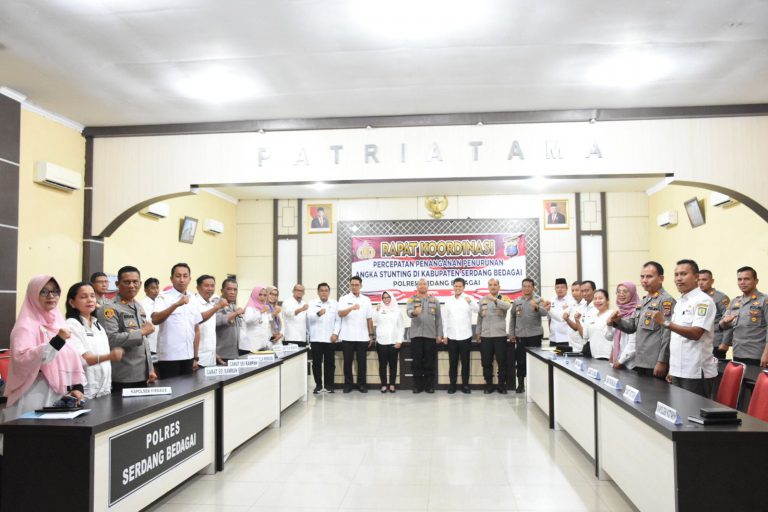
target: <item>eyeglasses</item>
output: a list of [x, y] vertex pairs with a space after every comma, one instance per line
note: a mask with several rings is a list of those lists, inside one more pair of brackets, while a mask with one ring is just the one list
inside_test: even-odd
[[51, 289], [43, 288], [40, 292], [40, 296], [44, 297], [53, 296], [60, 296], [61, 294], [61, 290], [57, 289]]

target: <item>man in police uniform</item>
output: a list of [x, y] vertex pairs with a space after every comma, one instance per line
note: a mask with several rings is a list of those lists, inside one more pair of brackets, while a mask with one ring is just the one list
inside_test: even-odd
[[499, 293], [500, 287], [499, 281], [491, 278], [488, 282], [489, 294], [482, 298], [479, 303], [479, 309], [476, 330], [476, 339], [480, 341], [481, 357], [484, 378], [486, 383], [484, 394], [493, 393], [493, 361], [495, 357], [498, 368], [498, 391], [502, 394], [507, 394], [506, 382], [508, 341], [506, 315], [512, 305], [509, 299]]
[[665, 319], [670, 319], [676, 302], [662, 287], [664, 276], [664, 269], [658, 262], [650, 261], [643, 265], [640, 278], [641, 285], [647, 293], [636, 310], [635, 314], [630, 317], [621, 319], [619, 311], [614, 312], [608, 323], [621, 331], [628, 333], [636, 333], [635, 371], [641, 375], [651, 375], [664, 379], [668, 373], [670, 332], [654, 319], [654, 315], [660, 311]]
[[420, 278], [417, 285], [417, 293], [408, 300], [406, 312], [411, 321], [409, 333], [413, 363], [414, 393], [419, 393], [424, 390], [428, 393], [434, 393], [436, 368], [437, 348], [437, 343], [442, 343], [443, 331], [440, 304], [437, 298], [430, 296], [428, 292], [429, 284], [426, 279]]
[[669, 372], [666, 380], [672, 384], [700, 395], [709, 398], [711, 394], [713, 381], [718, 372], [716, 359], [712, 354], [712, 346], [715, 312], [715, 304], [709, 295], [698, 288], [697, 283], [699, 268], [695, 261], [685, 259], [677, 262], [674, 274], [675, 284], [678, 290], [682, 294], [675, 306], [671, 320], [665, 317], [663, 311], [656, 311], [653, 316], [653, 320], [671, 332], [670, 345]]
[[108, 337], [110, 348], [121, 347], [125, 351], [121, 361], [112, 361], [112, 392], [120, 392], [123, 388], [144, 387], [157, 379], [152, 363], [149, 341], [146, 336], [154, 331], [154, 326], [148, 321], [142, 305], [135, 298], [142, 284], [140, 273], [135, 267], [125, 266], [118, 271], [117, 278], [118, 291], [114, 300], [105, 302], [103, 306], [96, 310], [99, 322], [103, 325]]
[[727, 351], [729, 343], [733, 344], [733, 360], [747, 364], [758, 366], [768, 366], [768, 346], [766, 342], [768, 335], [768, 300], [764, 294], [757, 290], [758, 278], [754, 268], [746, 266], [738, 269], [737, 274], [737, 282], [742, 295], [734, 298], [731, 302], [728, 310], [720, 322], [721, 329], [732, 331], [732, 340], [726, 340], [719, 346], [720, 350]]
[[522, 290], [523, 294], [512, 302], [512, 312], [510, 316], [508, 333], [509, 341], [515, 344], [515, 358], [516, 372], [518, 384], [515, 393], [522, 393], [526, 390], [524, 385], [526, 374], [526, 347], [541, 347], [543, 334], [542, 318], [546, 316], [551, 303], [542, 300], [540, 296], [535, 293], [535, 282], [528, 277], [522, 280]]
[[718, 348], [722, 343], [725, 335], [726, 341], [730, 339], [732, 332], [728, 330], [724, 331], [719, 327], [719, 323], [729, 306], [730, 300], [728, 296], [722, 292], [713, 288], [714, 280], [711, 270], [701, 269], [698, 275], [698, 287], [712, 299], [716, 306], [714, 338], [713, 345], [713, 355], [717, 358], [723, 360], [727, 354]]

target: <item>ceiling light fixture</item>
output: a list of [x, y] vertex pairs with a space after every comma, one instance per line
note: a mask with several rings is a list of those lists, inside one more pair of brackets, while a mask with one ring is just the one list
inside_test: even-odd
[[178, 82], [176, 87], [180, 94], [191, 99], [217, 104], [235, 102], [259, 96], [263, 93], [262, 88], [252, 79], [226, 69], [211, 68], [191, 74]]

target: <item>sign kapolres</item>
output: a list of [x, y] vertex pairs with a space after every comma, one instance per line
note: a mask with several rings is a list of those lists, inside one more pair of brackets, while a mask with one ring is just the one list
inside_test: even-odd
[[438, 297], [448, 297], [453, 293], [452, 282], [457, 276], [466, 279], [466, 293], [480, 298], [488, 293], [488, 279], [498, 279], [502, 294], [513, 294], [522, 288], [522, 280], [526, 275], [526, 252], [525, 233], [498, 233], [493, 234], [458, 234], [398, 236], [364, 236], [352, 237], [352, 275], [359, 275], [363, 280], [363, 293], [378, 302], [383, 291], [391, 290], [395, 292], [395, 301], [404, 302], [415, 293], [419, 279], [424, 278], [429, 281], [431, 293]]

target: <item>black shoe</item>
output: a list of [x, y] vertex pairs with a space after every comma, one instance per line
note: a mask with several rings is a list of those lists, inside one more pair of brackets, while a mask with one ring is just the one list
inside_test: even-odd
[[433, 394], [434, 392], [434, 388], [430, 387], [427, 387], [425, 391], [429, 394]]
[[344, 387], [343, 392], [343, 393], [347, 394], [345, 393], [350, 393], [352, 389], [351, 387], [347, 386], [348, 387]]
[[525, 392], [525, 386], [522, 384], [521, 384], [515, 389], [516, 393], [520, 394]]
[[358, 388], [361, 393], [368, 393], [368, 389], [364, 386], [359, 386], [359, 388]]
[[413, 394], [418, 394], [422, 392], [423, 390], [423, 389], [419, 387], [417, 387], [413, 388]]
[[494, 390], [493, 386], [489, 385], [487, 385], [484, 390], [483, 393], [486, 394], [492, 394]]
[[332, 394], [336, 392], [334, 391], [333, 387], [329, 388], [326, 388], [325, 391], [326, 393], [330, 393]]
[[322, 392], [322, 388], [320, 386], [316, 386], [314, 389], [313, 394], [320, 394]]
[[466, 394], [470, 394], [471, 393], [471, 389], [470, 389], [469, 385], [463, 385], [461, 391]]
[[447, 392], [449, 394], [455, 394], [456, 392], [456, 385], [452, 384], [450, 385], [449, 386]]
[[499, 386], [497, 389], [499, 394], [507, 394], [507, 391], [506, 387], [502, 386]]

